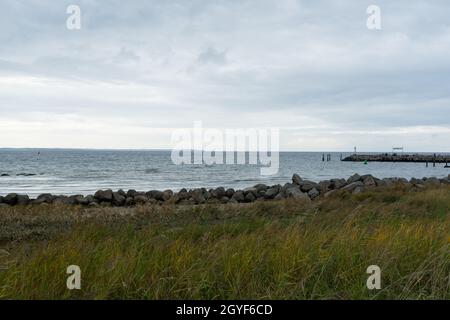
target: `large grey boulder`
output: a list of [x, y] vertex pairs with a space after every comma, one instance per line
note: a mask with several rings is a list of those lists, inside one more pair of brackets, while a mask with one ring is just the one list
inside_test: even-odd
[[226, 196], [225, 196], [221, 198], [220, 201], [221, 203], [225, 204], [229, 202], [230, 198]]
[[304, 180], [299, 184], [301, 191], [305, 192], [309, 192], [311, 190], [315, 188], [318, 189], [321, 187], [316, 183], [311, 181], [305, 180]]
[[37, 197], [38, 198], [33, 201], [34, 204], [51, 203], [57, 198], [57, 196], [47, 193], [46, 194], [42, 194]]
[[227, 198], [230, 198], [234, 195], [235, 191], [233, 188], [230, 188], [226, 190], [225, 195]]
[[[144, 204], [148, 202], [149, 200], [149, 199], [147, 195], [139, 194], [137, 195], [135, 195], [133, 199], [134, 201], [134, 203], [139, 204]], [[128, 200], [129, 202], [131, 201], [129, 200]]]
[[355, 183], [353, 182], [361, 181], [361, 177], [360, 175], [356, 173], [356, 174], [353, 175], [347, 179], [347, 183], [350, 184]]
[[5, 203], [9, 205], [16, 205], [18, 201], [18, 194], [14, 193], [11, 193], [7, 195], [3, 198], [3, 203]]
[[422, 185], [424, 184], [424, 180], [415, 178], [411, 178], [410, 181], [411, 184], [416, 185]]
[[292, 178], [292, 182], [295, 184], [300, 185], [302, 181], [301, 177], [297, 174], [294, 174]]
[[359, 187], [363, 187], [364, 185], [364, 183], [360, 181], [356, 181], [354, 182], [349, 184], [343, 187], [341, 190], [348, 192], [352, 192], [353, 191], [357, 188]]
[[99, 190], [95, 193], [94, 197], [100, 202], [112, 202], [113, 198], [113, 191], [109, 189], [107, 190]]
[[330, 180], [323, 180], [325, 181], [320, 181], [318, 184], [320, 189], [319, 190], [323, 193], [327, 192], [329, 189], [331, 184]]
[[126, 196], [129, 197], [134, 197], [137, 193], [137, 191], [133, 189], [131, 189], [127, 191]]
[[312, 199], [314, 199], [318, 197], [319, 195], [320, 197], [320, 192], [315, 188], [311, 189], [308, 193], [308, 196]]
[[90, 196], [86, 196], [86, 197], [82, 195], [78, 195], [76, 199], [78, 204], [83, 205], [88, 205], [92, 202], [92, 198], [94, 197]]
[[286, 198], [284, 194], [281, 192], [279, 193], [272, 199], [277, 200], [281, 200]]
[[236, 191], [231, 199], [234, 200], [236, 200], [238, 202], [244, 202], [245, 200], [245, 196], [243, 191], [239, 190], [237, 191]]
[[228, 196], [226, 195], [226, 191], [223, 187], [219, 187], [213, 190], [212, 194], [215, 198], [220, 199], [225, 196]]
[[288, 188], [285, 192], [286, 197], [300, 200], [300, 199], [304, 200], [309, 201], [311, 200], [307, 194], [302, 192], [298, 187], [290, 187], [292, 188]]
[[[63, 195], [58, 195], [60, 196], [56, 196], [52, 203], [57, 205], [68, 204], [67, 201], [67, 199], [70, 197]], [[44, 202], [40, 203], [35, 200], [31, 201], [32, 204], [42, 204], [46, 202]]]
[[375, 187], [376, 185], [375, 178], [374, 180], [373, 176], [370, 175], [366, 175], [362, 177], [363, 182], [366, 187]]
[[253, 187], [256, 189], [256, 193], [258, 194], [262, 192], [260, 191], [266, 191], [268, 188], [268, 186], [264, 184], [258, 184]]
[[264, 197], [266, 199], [271, 199], [275, 198], [280, 191], [280, 187], [278, 186], [272, 186], [265, 192]]
[[135, 203], [135, 201], [133, 197], [127, 197], [126, 196], [125, 203], [124, 205], [128, 207], [129, 206], [133, 206]]
[[126, 197], [127, 195], [127, 194], [124, 190], [120, 189], [116, 192], [120, 195]]
[[266, 192], [266, 190], [262, 190], [257, 193], [257, 198], [260, 199], [264, 199]]
[[112, 203], [116, 206], [121, 206], [125, 205], [126, 197], [126, 193], [125, 195], [122, 193], [118, 192], [114, 192], [113, 195], [113, 199]]
[[332, 189], [339, 189], [345, 186], [347, 183], [345, 179], [331, 179], [329, 188]]
[[246, 194], [245, 197], [245, 202], [254, 202], [256, 200], [256, 196], [251, 192], [250, 192]]
[[93, 195], [89, 195], [85, 197], [85, 201], [86, 200], [88, 204], [94, 203], [98, 203], [98, 201]]
[[172, 198], [174, 194], [172, 190], [165, 190], [164, 192], [163, 190], [163, 194], [162, 197], [164, 201], [167, 201]]
[[17, 195], [17, 205], [25, 205], [29, 204], [30, 200], [28, 195]]
[[59, 203], [69, 205], [77, 205], [77, 195], [71, 195], [73, 196], [63, 197], [59, 197], [53, 201], [55, 202], [53, 203]]
[[85, 197], [82, 195], [73, 195], [71, 196], [64, 196], [58, 197], [52, 202], [56, 203], [70, 205], [88, 205], [89, 203], [90, 198]]
[[203, 194], [203, 190], [201, 189], [194, 189], [192, 193], [192, 198], [196, 204], [202, 204], [206, 202], [206, 200]]
[[162, 191], [156, 190], [152, 190], [146, 193], [147, 197], [160, 201], [164, 201], [164, 196]]
[[258, 195], [257, 189], [253, 187], [250, 187], [243, 190], [244, 191], [244, 195], [247, 196], [249, 194], [251, 194], [256, 198], [257, 193]]
[[281, 188], [280, 192], [284, 193], [285, 195], [286, 193], [286, 191], [291, 188], [295, 188], [299, 189], [300, 188], [299, 185], [291, 183], [288, 183], [284, 184]]
[[204, 196], [206, 200], [214, 199], [211, 194], [210, 192], [205, 190], [203, 193]]
[[185, 190], [187, 189], [183, 189], [174, 195], [174, 202], [177, 203], [181, 201], [189, 199], [189, 193]]

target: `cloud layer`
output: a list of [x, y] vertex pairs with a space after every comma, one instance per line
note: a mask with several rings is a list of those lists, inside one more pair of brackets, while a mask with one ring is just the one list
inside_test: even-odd
[[[350, 150], [356, 145], [361, 150], [382, 151], [398, 145], [414, 151], [450, 151], [450, 8], [447, 1], [376, 1], [381, 9], [381, 30], [367, 30], [367, 8], [374, 1], [305, 1], [295, 0], [199, 1], [97, 1], [5, 0], [0, 15], [0, 134], [3, 138], [0, 147], [164, 148], [171, 148], [170, 138], [173, 128], [191, 127], [194, 121], [202, 121], [204, 126], [220, 128], [277, 127], [281, 130], [281, 148], [285, 150]], [[66, 9], [71, 3], [81, 7], [82, 28], [76, 32], [66, 29]]]

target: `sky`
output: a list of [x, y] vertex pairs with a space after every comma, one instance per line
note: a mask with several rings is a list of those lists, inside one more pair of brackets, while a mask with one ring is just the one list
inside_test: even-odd
[[[305, 1], [301, 0], [227, 0], [103, 1], [2, 0], [0, 14], [0, 147], [170, 149], [174, 130], [193, 127], [199, 120], [204, 127], [222, 130], [236, 128], [276, 128], [280, 130], [280, 149], [294, 151], [351, 151], [355, 145], [360, 151], [389, 151], [401, 145], [407, 151], [450, 152], [450, 7], [447, 0], [386, 1], [376, 0]], [[372, 30], [367, 27], [367, 9], [371, 4], [380, 7], [381, 29]], [[78, 5], [81, 10], [81, 29], [68, 30], [68, 5]]]

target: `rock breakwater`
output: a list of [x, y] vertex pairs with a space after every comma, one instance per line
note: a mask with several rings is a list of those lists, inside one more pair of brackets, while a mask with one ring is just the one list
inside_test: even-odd
[[366, 161], [373, 162], [402, 162], [431, 163], [450, 163], [450, 155], [425, 154], [391, 154], [385, 153], [383, 154], [353, 154], [341, 160], [344, 161], [362, 162]]
[[355, 174], [347, 179], [334, 179], [317, 182], [302, 179], [298, 174], [294, 174], [291, 182], [281, 185], [270, 185], [260, 184], [241, 190], [220, 187], [211, 189], [201, 188], [187, 190], [183, 189], [177, 192], [170, 190], [153, 190], [146, 192], [131, 190], [126, 191], [100, 190], [93, 195], [77, 195], [67, 196], [63, 195], [43, 194], [32, 200], [28, 195], [13, 193], [0, 197], [0, 207], [6, 207], [20, 205], [38, 205], [59, 204], [89, 206], [110, 206], [125, 207], [146, 204], [160, 204], [165, 203], [180, 204], [231, 203], [249, 203], [257, 201], [270, 201], [290, 198], [302, 200], [309, 202], [322, 197], [327, 197], [338, 191], [353, 193], [359, 193], [368, 189], [398, 184], [418, 189], [422, 189], [431, 186], [450, 185], [450, 176], [440, 179], [434, 177], [418, 179], [414, 178], [408, 180], [404, 178], [389, 178], [379, 179], [371, 175], [363, 175]]

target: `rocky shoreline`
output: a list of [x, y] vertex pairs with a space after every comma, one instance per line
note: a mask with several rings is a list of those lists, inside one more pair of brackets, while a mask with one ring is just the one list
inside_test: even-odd
[[66, 196], [62, 195], [42, 194], [33, 200], [27, 195], [12, 193], [5, 196], [0, 196], [0, 208], [21, 205], [39, 205], [54, 204], [79, 205], [92, 207], [101, 206], [108, 206], [127, 207], [136, 205], [165, 203], [180, 204], [229, 203], [248, 203], [259, 201], [279, 200], [289, 198], [311, 201], [321, 197], [327, 197], [338, 191], [353, 193], [360, 193], [368, 189], [398, 184], [403, 186], [421, 189], [431, 186], [450, 185], [450, 174], [445, 178], [439, 179], [434, 177], [418, 179], [414, 178], [408, 180], [404, 178], [389, 178], [379, 179], [370, 175], [361, 175], [355, 174], [347, 179], [337, 179], [325, 180], [317, 183], [312, 181], [302, 179], [298, 174], [294, 174], [291, 182], [284, 185], [271, 185], [259, 184], [242, 190], [228, 189], [221, 187], [212, 189], [200, 188], [187, 190], [183, 189], [177, 192], [170, 190], [161, 191], [155, 190], [144, 192], [139, 192], [135, 190], [119, 190], [115, 192], [111, 190], [99, 190], [93, 195], [78, 195]]

